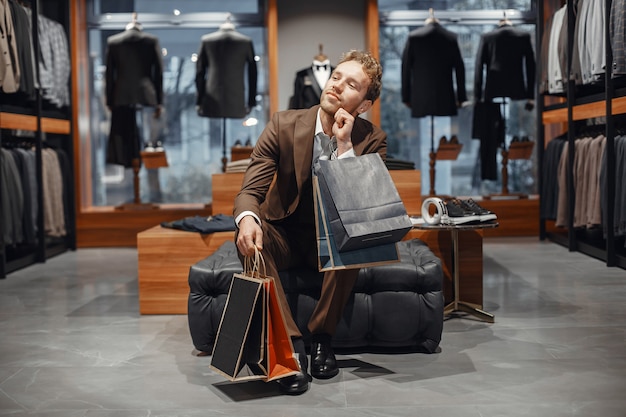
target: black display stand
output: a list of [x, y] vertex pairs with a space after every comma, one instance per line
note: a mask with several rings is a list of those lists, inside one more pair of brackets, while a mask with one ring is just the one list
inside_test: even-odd
[[437, 150], [435, 150], [434, 139], [434, 116], [430, 114], [430, 119], [431, 135], [430, 139], [431, 143], [431, 149], [429, 155], [429, 166], [430, 182], [429, 195], [432, 196], [437, 195], [435, 189], [436, 167], [436, 160], [456, 160], [462, 148], [462, 144], [452, 144], [454, 143], [439, 144]]
[[[525, 145], [514, 145], [514, 143], [510, 144], [508, 150], [506, 143], [507, 120], [506, 115], [506, 98], [503, 97], [501, 103], [501, 111], [505, 136], [501, 151], [501, 193], [495, 193], [482, 197], [488, 199], [504, 198], [511, 199], [519, 198], [520, 199], [528, 198], [528, 195], [524, 193], [512, 193], [509, 191], [508, 182], [509, 177], [508, 168], [509, 160], [518, 159], [529, 159], [532, 152], [532, 148], [533, 142], [529, 142]], [[527, 152], [529, 147], [530, 144], [530, 153]]]

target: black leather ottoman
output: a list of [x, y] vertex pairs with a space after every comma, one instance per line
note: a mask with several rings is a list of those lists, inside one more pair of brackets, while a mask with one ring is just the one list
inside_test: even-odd
[[[334, 348], [357, 349], [396, 348], [416, 350], [431, 353], [436, 351], [440, 342], [443, 328], [443, 275], [440, 261], [421, 240], [415, 239], [398, 243], [401, 262], [374, 267], [362, 268], [333, 340]], [[198, 351], [211, 353], [233, 273], [243, 270], [233, 242], [226, 242], [214, 254], [190, 267], [189, 278], [188, 322], [194, 346]], [[318, 299], [323, 275], [317, 271], [306, 269], [292, 269], [280, 273], [280, 278], [296, 321], [304, 333], [305, 341], [309, 336], [306, 325]]]

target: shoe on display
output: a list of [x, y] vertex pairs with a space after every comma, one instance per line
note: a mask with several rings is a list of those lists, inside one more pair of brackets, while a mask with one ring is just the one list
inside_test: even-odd
[[473, 199], [469, 198], [470, 199], [459, 199], [460, 204], [466, 209], [464, 210], [470, 211], [476, 214], [480, 217], [480, 222], [487, 222], [497, 220], [496, 214], [488, 210], [476, 203]]
[[439, 146], [446, 145], [448, 142], [446, 136], [442, 136], [440, 139], [439, 144]]
[[447, 222], [456, 225], [476, 223], [480, 223], [480, 216], [476, 214], [472, 211], [465, 209], [458, 199], [453, 199], [446, 201], [447, 217]]
[[458, 145], [459, 143], [458, 137], [455, 135], [454, 135], [450, 138], [449, 143], [452, 144]]

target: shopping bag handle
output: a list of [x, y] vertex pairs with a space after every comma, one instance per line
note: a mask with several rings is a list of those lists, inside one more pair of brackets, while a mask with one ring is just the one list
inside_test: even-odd
[[244, 259], [244, 273], [250, 276], [254, 277], [259, 278], [266, 275], [266, 267], [264, 259], [259, 249], [255, 245], [255, 254], [252, 256], [246, 256]]

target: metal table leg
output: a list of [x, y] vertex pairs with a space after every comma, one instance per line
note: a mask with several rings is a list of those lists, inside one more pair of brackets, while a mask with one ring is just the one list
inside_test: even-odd
[[451, 230], [451, 234], [453, 246], [453, 286], [452, 290], [453, 294], [453, 301], [444, 307], [444, 315], [450, 315], [459, 312], [469, 314], [483, 321], [490, 323], [494, 323], [495, 319], [494, 315], [485, 311], [480, 308], [481, 306], [472, 303], [461, 301], [460, 298], [459, 284], [460, 280], [459, 255], [459, 231], [453, 227]]

